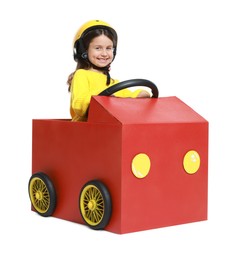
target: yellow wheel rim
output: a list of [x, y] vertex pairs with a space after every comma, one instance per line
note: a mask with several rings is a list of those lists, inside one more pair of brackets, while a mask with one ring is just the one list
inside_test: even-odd
[[31, 180], [29, 188], [30, 197], [33, 207], [40, 213], [44, 213], [48, 211], [50, 204], [50, 195], [46, 185], [44, 181], [41, 179], [37, 177], [36, 177]]
[[93, 185], [87, 185], [82, 191], [80, 198], [80, 207], [82, 215], [84, 219], [89, 225], [94, 226], [98, 225], [102, 220], [104, 215], [104, 200], [102, 194], [99, 189], [95, 186]]

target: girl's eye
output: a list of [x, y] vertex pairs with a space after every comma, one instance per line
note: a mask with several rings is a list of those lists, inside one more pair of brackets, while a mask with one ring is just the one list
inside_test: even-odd
[[[100, 51], [104, 50], [103, 49], [103, 48], [99, 46], [98, 48], [96, 45], [95, 50]], [[106, 51], [111, 51], [109, 52], [113, 51], [113, 47], [108, 47], [107, 46]]]

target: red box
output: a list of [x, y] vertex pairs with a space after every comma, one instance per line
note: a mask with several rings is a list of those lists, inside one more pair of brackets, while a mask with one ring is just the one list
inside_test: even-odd
[[79, 208], [79, 195], [84, 184], [91, 180], [98, 180], [106, 185], [111, 196], [112, 210], [110, 220], [104, 229], [108, 231], [120, 234], [200, 221], [207, 220], [208, 196], [208, 121], [179, 99], [175, 97], [168, 97], [145, 99], [126, 99], [100, 96], [92, 97], [89, 113], [88, 122], [72, 122], [66, 119], [33, 119], [32, 174], [43, 172], [47, 174], [53, 182], [57, 197], [57, 205], [52, 216], [62, 219], [84, 224]]

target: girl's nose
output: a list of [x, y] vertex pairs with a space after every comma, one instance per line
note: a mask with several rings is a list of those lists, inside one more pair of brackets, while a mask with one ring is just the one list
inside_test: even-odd
[[106, 49], [102, 49], [102, 50], [101, 54], [105, 56], [109, 54], [108, 53]]

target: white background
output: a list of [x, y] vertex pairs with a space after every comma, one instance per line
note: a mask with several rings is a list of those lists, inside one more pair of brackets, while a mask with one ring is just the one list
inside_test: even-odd
[[[238, 231], [238, 210], [237, 131], [238, 44], [238, 8], [235, 0], [204, 0], [124, 1], [94, 0], [88, 1], [76, 0], [58, 1], [2, 0], [0, 6], [0, 74], [1, 133], [0, 137], [1, 171], [0, 206], [1, 210], [0, 231], [1, 242], [0, 259], [7, 259], [140, 259], [205, 259], [238, 259], [237, 237]], [[93, 231], [81, 225], [53, 218], [43, 218], [30, 211], [30, 204], [27, 187], [31, 172], [31, 124], [33, 118], [69, 118], [69, 98], [66, 82], [69, 73], [76, 67], [72, 57], [72, 42], [75, 32], [81, 24], [92, 19], [99, 19], [107, 21], [117, 30], [119, 37], [118, 52], [112, 67], [112, 76], [121, 80], [136, 78], [145, 78], [157, 83], [161, 96], [177, 96], [209, 121], [209, 212], [207, 221], [122, 235], [118, 235], [104, 231]]]

